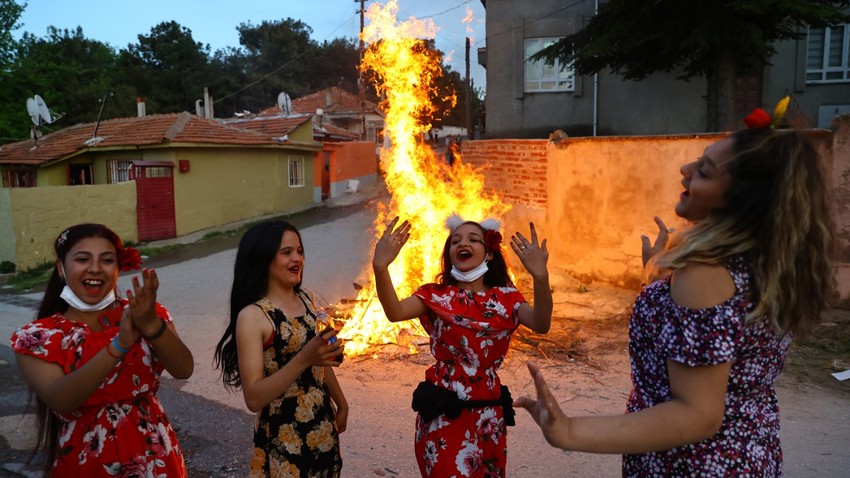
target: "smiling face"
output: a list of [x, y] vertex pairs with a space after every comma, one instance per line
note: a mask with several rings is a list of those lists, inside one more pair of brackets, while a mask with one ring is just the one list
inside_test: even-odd
[[457, 227], [450, 237], [449, 242], [448, 252], [451, 264], [460, 271], [465, 272], [473, 269], [477, 267], [485, 260], [490, 259], [490, 254], [486, 251], [484, 243], [484, 234], [481, 228], [474, 224], [468, 223]]
[[269, 277], [269, 282], [276, 282], [288, 288], [295, 288], [301, 281], [303, 272], [304, 258], [304, 249], [298, 236], [294, 231], [286, 230], [282, 236], [280, 246], [274, 258], [270, 264], [268, 273]]
[[703, 155], [696, 161], [683, 165], [680, 170], [683, 176], [682, 183], [685, 189], [681, 194], [675, 207], [675, 211], [677, 215], [692, 222], [696, 222], [707, 218], [712, 211], [725, 206], [725, 196], [731, 181], [725, 166], [732, 157], [733, 139], [725, 139], [708, 146], [705, 150]]
[[60, 274], [77, 297], [87, 304], [95, 304], [101, 301], [107, 294], [115, 289], [118, 280], [119, 266], [115, 245], [107, 239], [99, 237], [82, 238], [66, 254], [63, 262], [57, 261], [56, 266]]

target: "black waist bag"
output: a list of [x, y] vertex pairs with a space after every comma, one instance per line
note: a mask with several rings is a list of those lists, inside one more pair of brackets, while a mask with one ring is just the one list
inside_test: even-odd
[[490, 400], [461, 400], [455, 392], [435, 385], [427, 381], [421, 381], [413, 393], [412, 409], [420, 414], [423, 420], [430, 421], [442, 415], [452, 419], [457, 417], [463, 409], [480, 408], [497, 405], [502, 407], [506, 425], [515, 426], [515, 411], [512, 405], [513, 401], [507, 386], [501, 386], [501, 394], [498, 399]]

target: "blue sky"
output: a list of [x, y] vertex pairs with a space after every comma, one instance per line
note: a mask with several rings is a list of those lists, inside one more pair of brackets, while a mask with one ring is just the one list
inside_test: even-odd
[[[274, 21], [289, 17], [305, 22], [313, 31], [312, 38], [320, 42], [337, 38], [357, 38], [360, 22], [358, 12], [359, 0], [249, 0], [245, 1], [221, 0], [30, 0], [20, 19], [22, 27], [14, 33], [19, 39], [24, 31], [40, 37], [45, 36], [49, 25], [62, 29], [81, 27], [85, 37], [107, 43], [118, 49], [137, 42], [138, 34], [149, 34], [152, 27], [164, 21], [174, 21], [191, 30], [194, 40], [210, 46], [213, 51], [230, 46], [239, 47], [236, 27], [242, 23], [258, 24], [265, 20]], [[400, 20], [410, 17], [429, 18], [440, 28], [436, 37], [436, 46], [449, 56], [451, 69], [463, 75], [465, 71], [465, 38], [470, 36], [472, 43], [470, 58], [471, 76], [477, 88], [485, 88], [485, 70], [477, 64], [477, 48], [484, 46], [484, 25], [485, 11], [480, 0], [398, 0]], [[472, 9], [473, 21], [467, 24], [461, 22], [467, 14], [467, 8]], [[378, 0], [368, 0], [366, 4], [367, 8]]]

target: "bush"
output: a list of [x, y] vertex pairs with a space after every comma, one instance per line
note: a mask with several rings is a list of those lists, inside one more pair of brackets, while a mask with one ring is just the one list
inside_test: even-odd
[[1, 262], [0, 263], [0, 273], [6, 274], [9, 273], [14, 273], [16, 270], [16, 264], [10, 261], [3, 261]]

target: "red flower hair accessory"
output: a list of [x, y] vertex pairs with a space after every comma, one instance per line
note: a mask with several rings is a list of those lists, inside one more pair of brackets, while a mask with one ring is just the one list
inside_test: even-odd
[[490, 251], [494, 251], [499, 250], [502, 242], [502, 236], [499, 231], [495, 230], [486, 230], [484, 236], [484, 241], [486, 248]]
[[120, 270], [123, 272], [134, 270], [141, 270], [142, 259], [138, 249], [131, 247], [124, 247], [119, 254], [119, 260]]
[[771, 115], [761, 108], [755, 108], [744, 120], [744, 122], [749, 129], [756, 129], [769, 127], [772, 123], [772, 119]]

